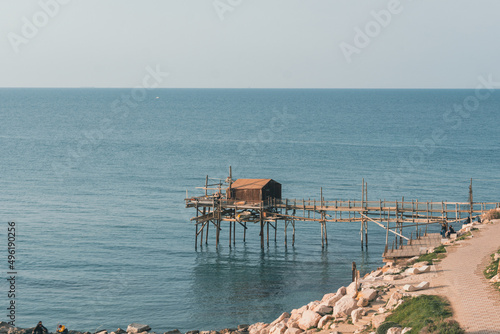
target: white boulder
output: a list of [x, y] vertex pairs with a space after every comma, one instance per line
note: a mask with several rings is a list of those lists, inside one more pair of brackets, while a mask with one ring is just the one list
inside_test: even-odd
[[129, 325], [128, 326], [126, 331], [133, 334], [140, 333], [142, 332], [151, 330], [150, 326], [142, 324], [137, 323], [133, 323]]
[[392, 275], [384, 275], [384, 280], [389, 281], [399, 280], [403, 278], [403, 276], [399, 274], [396, 274]]
[[365, 289], [358, 293], [358, 297], [360, 298], [364, 298], [370, 301], [374, 300], [377, 296], [378, 295], [378, 291], [374, 289], [370, 288], [366, 289]]
[[326, 301], [326, 305], [331, 306], [333, 307], [336, 303], [337, 301], [341, 299], [344, 295], [340, 294], [342, 293], [338, 293], [333, 296]]
[[388, 329], [386, 333], [389, 334], [401, 334], [402, 332], [402, 328], [398, 327], [392, 327]]
[[356, 296], [359, 288], [359, 283], [355, 281], [354, 280], [346, 289], [346, 295], [348, 295], [354, 297]]
[[364, 308], [360, 307], [362, 308], [358, 308], [352, 311], [351, 314], [352, 321], [355, 325], [358, 322], [365, 313], [365, 312]]
[[287, 329], [286, 325], [282, 322], [281, 322], [272, 326], [269, 330], [269, 334], [284, 334]]
[[299, 334], [303, 332], [303, 330], [299, 328], [293, 328], [295, 327], [290, 328], [290, 326], [285, 332], [284, 334]]
[[285, 312], [281, 314], [280, 317], [279, 317], [270, 324], [272, 326], [283, 321], [285, 319], [290, 318], [290, 314], [287, 312]]
[[357, 308], [357, 300], [353, 298], [349, 295], [346, 295], [341, 298], [335, 305], [333, 311], [333, 315], [334, 317], [345, 316], [350, 315], [350, 314], [353, 310]]
[[322, 317], [318, 323], [317, 327], [319, 328], [326, 329], [324, 328], [328, 323], [329, 322], [331, 321], [335, 318], [331, 315], [326, 315]]
[[333, 308], [334, 307], [322, 304], [318, 304], [313, 310], [315, 312], [323, 316], [324, 315], [328, 314], [332, 312]]
[[304, 329], [302, 330], [307, 330], [312, 327], [317, 327], [318, 323], [321, 318], [321, 315], [311, 310], [306, 310], [302, 315], [302, 316], [298, 322], [299, 328]]

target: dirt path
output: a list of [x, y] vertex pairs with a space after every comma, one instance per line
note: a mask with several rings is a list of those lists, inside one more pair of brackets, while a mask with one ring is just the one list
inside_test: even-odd
[[500, 223], [498, 219], [495, 224], [481, 225], [479, 231], [473, 231], [474, 237], [460, 242], [452, 247], [448, 247], [447, 257], [440, 263], [436, 267], [438, 275], [431, 280], [433, 288], [427, 291], [445, 296], [449, 299], [454, 311], [454, 317], [468, 333], [500, 333], [500, 292], [496, 291], [484, 276], [482, 272], [490, 260], [490, 255], [500, 248]]

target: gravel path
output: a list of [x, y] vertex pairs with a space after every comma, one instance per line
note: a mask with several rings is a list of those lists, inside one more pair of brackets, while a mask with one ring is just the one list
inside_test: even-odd
[[440, 263], [436, 267], [438, 275], [431, 280], [434, 292], [430, 292], [446, 296], [449, 300], [454, 311], [454, 317], [468, 333], [500, 333], [500, 292], [494, 289], [483, 274], [483, 270], [489, 263], [491, 254], [500, 248], [500, 220], [496, 220], [494, 224], [480, 225], [480, 231], [473, 231], [474, 237], [447, 248], [448, 252], [447, 257]]

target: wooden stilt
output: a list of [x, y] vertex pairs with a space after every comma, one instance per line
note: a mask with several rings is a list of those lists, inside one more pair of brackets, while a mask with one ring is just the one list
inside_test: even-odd
[[267, 246], [269, 246], [269, 222], [267, 222]]
[[205, 244], [208, 244], [209, 226], [210, 226], [209, 222], [207, 222], [206, 229], [206, 230]]
[[286, 248], [287, 246], [287, 231], [288, 221], [285, 220], [284, 235], [284, 242]]

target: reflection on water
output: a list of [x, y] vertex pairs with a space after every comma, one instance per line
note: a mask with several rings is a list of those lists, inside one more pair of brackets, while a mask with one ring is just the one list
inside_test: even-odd
[[[369, 252], [361, 252], [358, 258], [345, 259], [343, 250], [350, 248], [337, 243], [324, 248], [302, 246], [286, 248], [278, 243], [272, 243], [263, 250], [256, 244], [241, 243], [230, 249], [222, 247], [217, 251], [214, 246], [204, 247], [197, 252], [193, 270], [191, 295], [193, 308], [192, 328], [202, 330], [232, 327], [245, 323], [270, 322], [279, 316], [282, 312], [297, 308], [315, 299], [321, 299], [325, 293], [333, 292], [342, 285], [348, 285], [352, 260], [357, 261], [360, 271], [380, 265], [380, 251], [377, 249], [377, 263], [370, 262]], [[203, 323], [197, 319], [206, 319]], [[227, 319], [231, 319], [231, 323], [227, 323]], [[211, 319], [207, 324], [207, 319]]]

